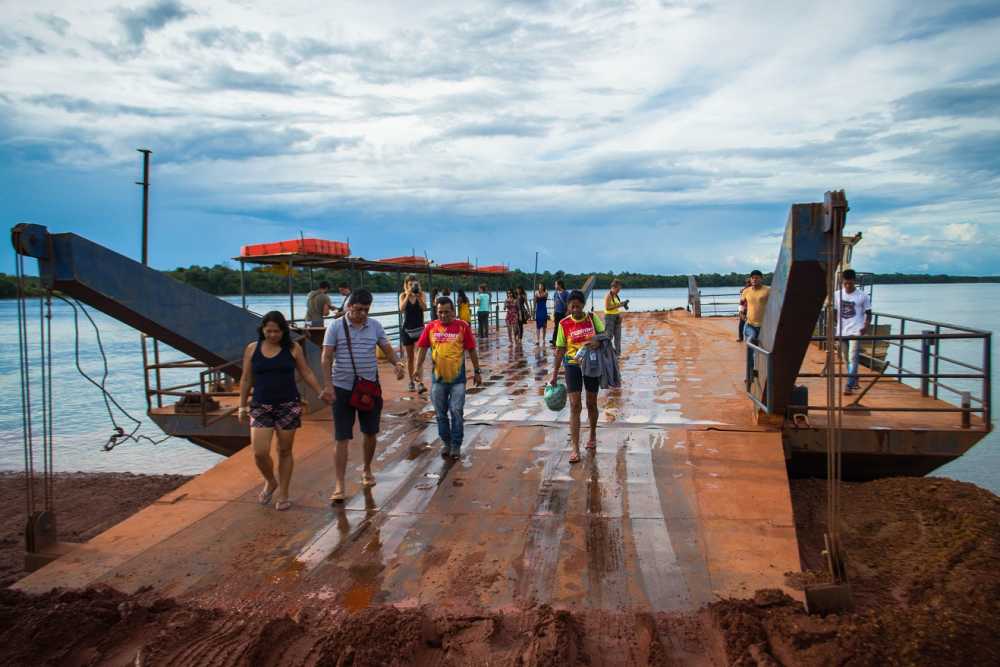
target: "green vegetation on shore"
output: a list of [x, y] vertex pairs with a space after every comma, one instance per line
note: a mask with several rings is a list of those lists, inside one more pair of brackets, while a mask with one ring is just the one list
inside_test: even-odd
[[[223, 265], [210, 267], [194, 266], [167, 271], [167, 275], [215, 295], [240, 294], [240, 271]], [[688, 275], [665, 275], [601, 272], [595, 273], [598, 289], [606, 289], [613, 278], [619, 278], [627, 288], [654, 288], [687, 287]], [[1000, 276], [961, 276], [893, 273], [874, 275], [874, 284], [1000, 283]], [[256, 268], [245, 272], [246, 292], [250, 294], [279, 294], [288, 292], [288, 278], [280, 274]], [[427, 289], [446, 285], [453, 289], [475, 290], [482, 279], [477, 277], [434, 276], [433, 281], [428, 280], [426, 271], [417, 273]], [[744, 284], [744, 273], [709, 273], [696, 275], [700, 287], [738, 287]], [[394, 274], [364, 273], [363, 285], [374, 292], [396, 292], [399, 288], [399, 278]], [[345, 271], [315, 270], [312, 275], [312, 285], [325, 279], [335, 287], [342, 280], [358, 287], [360, 278]], [[494, 289], [518, 284], [530, 290], [532, 274], [516, 270], [507, 279], [493, 277], [485, 281]], [[538, 275], [538, 279], [550, 287], [556, 278], [564, 278], [568, 287], [581, 286], [591, 274], [572, 274], [547, 271]], [[17, 293], [15, 276], [0, 273], [0, 298], [14, 298]], [[300, 293], [310, 290], [310, 274], [306, 271], [297, 271], [293, 277], [293, 289]], [[43, 293], [36, 277], [27, 277], [28, 295], [37, 296]], [[764, 281], [770, 283], [771, 274], [767, 274]]]

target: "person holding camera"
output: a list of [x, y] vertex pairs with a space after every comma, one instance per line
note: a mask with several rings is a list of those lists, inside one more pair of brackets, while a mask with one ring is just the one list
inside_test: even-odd
[[621, 327], [622, 309], [628, 310], [629, 306], [629, 300], [622, 301], [620, 297], [621, 283], [618, 279], [614, 279], [611, 284], [611, 288], [605, 298], [605, 324], [608, 335], [612, 342], [617, 355], [621, 356]]
[[402, 314], [402, 327], [400, 331], [400, 343], [405, 349], [407, 361], [407, 372], [409, 379], [409, 392], [416, 389], [413, 379], [415, 353], [414, 346], [423, 331], [424, 325], [424, 312], [427, 308], [426, 302], [419, 283], [415, 275], [409, 274], [404, 282], [404, 291], [399, 297], [399, 309]]

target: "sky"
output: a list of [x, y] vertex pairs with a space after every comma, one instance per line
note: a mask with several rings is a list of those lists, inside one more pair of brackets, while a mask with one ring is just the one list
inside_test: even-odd
[[[772, 270], [791, 203], [822, 201], [825, 190], [845, 189], [850, 203], [847, 232], [864, 234], [853, 263], [860, 271], [1000, 274], [1000, 2], [557, 2], [300, 2], [157, 0], [141, 3], [0, 0], [0, 217], [8, 226], [27, 221], [77, 233], [135, 258], [140, 253], [141, 147], [153, 150], [150, 204], [150, 262], [158, 268], [225, 263], [244, 245], [306, 236], [350, 241], [353, 253], [370, 259], [424, 252], [438, 262], [473, 260], [532, 270], [537, 251], [541, 270], [674, 273]], [[0, 243], [0, 271], [13, 273], [13, 250]]]

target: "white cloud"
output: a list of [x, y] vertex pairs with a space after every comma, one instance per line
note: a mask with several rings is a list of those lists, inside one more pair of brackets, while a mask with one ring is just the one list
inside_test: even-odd
[[[994, 237], [999, 172], [1000, 120], [967, 98], [994, 94], [986, 71], [1000, 62], [999, 20], [966, 21], [932, 4], [852, 2], [835, 4], [600, 2], [507, 3], [377, 2], [326, 5], [296, 0], [278, 5], [161, 0], [127, 8], [105, 0], [83, 4], [43, 0], [0, 8], [0, 110], [7, 120], [0, 127], [26, 156], [25, 139], [44, 139], [48, 159], [92, 169], [132, 162], [136, 145], [151, 145], [156, 167], [191, 198], [230, 209], [268, 207], [324, 212], [348, 205], [372, 211], [438, 210], [462, 216], [580, 214], [659, 210], [654, 219], [675, 207], [776, 204], [819, 199], [827, 188], [846, 188], [855, 207], [851, 217], [866, 232], [866, 245], [888, 258], [901, 244], [929, 252], [938, 241], [972, 244]], [[726, 254], [760, 263], [774, 262], [773, 238], [758, 239], [735, 218], [713, 222], [733, 244]], [[699, 245], [690, 255], [732, 266]]]

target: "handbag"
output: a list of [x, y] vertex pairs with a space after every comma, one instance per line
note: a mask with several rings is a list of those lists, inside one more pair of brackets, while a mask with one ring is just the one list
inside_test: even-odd
[[380, 385], [377, 381], [373, 381], [360, 377], [357, 373], [356, 364], [354, 359], [350, 333], [346, 316], [343, 322], [350, 357], [354, 374], [354, 380], [349, 405], [362, 412], [372, 411], [377, 405], [382, 394]]

